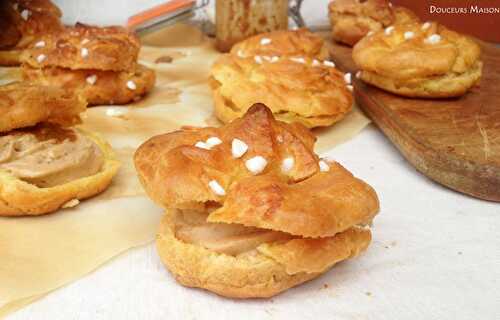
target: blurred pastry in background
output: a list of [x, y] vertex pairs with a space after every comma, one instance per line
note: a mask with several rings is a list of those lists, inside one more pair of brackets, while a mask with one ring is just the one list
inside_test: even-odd
[[61, 32], [51, 33], [47, 33], [42, 36], [23, 54], [22, 58], [23, 62], [34, 68], [41, 68], [50, 66], [65, 68], [73, 70], [90, 69], [117, 71], [123, 71], [131, 69], [136, 65], [140, 48], [140, 43], [138, 37], [133, 33], [122, 27], [115, 26], [105, 27], [97, 27], [78, 23], [73, 27], [66, 27]]
[[5, 0], [0, 2], [0, 42], [0, 65], [7, 66], [16, 66], [20, 64], [20, 56], [22, 51], [43, 35], [43, 34], [60, 31], [63, 27], [60, 21], [61, 13], [58, 7], [48, 0]]
[[48, 34], [42, 37], [22, 54], [23, 68], [23, 75], [25, 79], [44, 85], [58, 85], [69, 90], [79, 90], [90, 105], [115, 104], [125, 104], [139, 99], [145, 95], [155, 86], [155, 71], [137, 63], [140, 46], [139, 40], [135, 34], [121, 27], [98, 27], [78, 24], [73, 27], [67, 27], [61, 32]]
[[411, 11], [402, 7], [393, 7], [392, 3], [386, 0], [368, 0], [364, 1], [354, 0], [336, 0], [329, 3], [329, 16], [332, 29], [332, 38], [336, 41], [352, 46], [369, 33], [378, 31], [394, 24], [401, 24], [415, 22], [419, 22], [419, 18]]
[[241, 57], [231, 54], [225, 54], [218, 59], [212, 67], [210, 82], [214, 98], [215, 108], [215, 114], [222, 122], [227, 123], [244, 115], [253, 103], [264, 103], [273, 113], [278, 120], [289, 122], [298, 122], [310, 128], [331, 125], [341, 120], [352, 108], [353, 101], [350, 74], [343, 74], [334, 67], [334, 63], [328, 60], [322, 61], [314, 58], [299, 56], [259, 56]]
[[70, 126], [80, 123], [80, 114], [86, 110], [86, 102], [82, 97], [66, 91], [56, 86], [42, 86], [27, 82], [16, 82], [0, 86], [0, 134], [15, 129], [33, 126], [39, 123], [47, 123], [64, 126]]
[[368, 226], [378, 212], [379, 204], [375, 191], [366, 183], [356, 178], [337, 162], [320, 159], [313, 151], [315, 139], [308, 129], [297, 123], [288, 124], [275, 120], [270, 110], [260, 103], [250, 107], [244, 116], [220, 128], [188, 128], [151, 138], [137, 150], [134, 159], [139, 177], [149, 196], [166, 210], [156, 241], [158, 252], [164, 264], [180, 283], [186, 286], [203, 288], [226, 297], [239, 298], [270, 297], [299, 284], [319, 276], [338, 262], [358, 255], [367, 248], [371, 240], [371, 233]]
[[106, 189], [120, 166], [110, 146], [96, 134], [71, 127], [80, 121], [79, 114], [85, 110], [86, 102], [82, 97], [55, 86], [41, 86], [24, 82], [0, 86], [0, 186], [0, 216], [14, 216], [39, 215], [53, 212], [61, 208], [75, 206], [82, 200], [100, 193]]
[[323, 38], [313, 33], [306, 28], [296, 30], [276, 31], [261, 34], [251, 37], [236, 44], [231, 48], [231, 53], [240, 57], [259, 56], [277, 57], [286, 56], [297, 56], [314, 58], [322, 60], [327, 60], [330, 55], [327, 47], [324, 42]]
[[463, 95], [480, 80], [482, 72], [482, 63], [480, 59], [480, 47], [470, 38], [450, 30], [443, 26], [436, 23], [427, 22], [422, 24], [413, 24], [397, 25], [389, 27], [363, 39], [357, 43], [353, 50], [353, 59], [360, 70], [359, 78], [368, 83], [387, 91], [403, 96], [425, 98], [440, 98], [455, 97]]
[[22, 72], [23, 79], [45, 85], [59, 86], [67, 90], [74, 91], [79, 91], [87, 100], [89, 105], [124, 104], [140, 99], [149, 92], [151, 91], [155, 83], [155, 72], [143, 65], [137, 64], [134, 68], [129, 71], [105, 71], [92, 69], [84, 70], [72, 70], [56, 67], [50, 67], [38, 69], [23, 65]]
[[216, 1], [216, 46], [219, 51], [224, 52], [228, 52], [234, 44], [247, 38], [257, 34], [278, 30], [288, 30], [288, 0], [256, 1], [250, 3], [246, 1], [236, 0], [225, 0], [223, 1]]

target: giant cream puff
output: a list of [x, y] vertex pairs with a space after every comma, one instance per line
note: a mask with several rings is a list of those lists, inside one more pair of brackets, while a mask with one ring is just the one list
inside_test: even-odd
[[226, 297], [243, 298], [270, 297], [301, 283], [319, 276], [338, 262], [358, 255], [366, 249], [371, 239], [369, 225], [379, 209], [378, 197], [372, 188], [334, 161], [320, 159], [313, 151], [315, 138], [305, 127], [297, 123], [289, 124], [274, 119], [271, 111], [262, 104], [255, 104], [244, 116], [220, 128], [197, 128], [187, 127], [175, 132], [153, 137], [137, 150], [134, 160], [139, 177], [149, 196], [166, 210], [156, 241], [159, 254], [164, 264], [182, 285], [203, 288]]

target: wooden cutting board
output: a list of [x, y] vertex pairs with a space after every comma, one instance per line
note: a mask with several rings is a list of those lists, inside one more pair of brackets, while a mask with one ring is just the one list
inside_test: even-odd
[[[386, 92], [364, 83], [353, 77], [355, 97], [358, 104], [415, 168], [430, 178], [452, 189], [478, 198], [500, 202], [500, 47], [479, 41], [482, 47], [483, 73], [480, 86], [474, 88], [461, 98], [455, 99], [431, 100], [403, 98]], [[331, 52], [333, 59], [340, 69], [354, 73], [357, 70], [351, 57], [351, 48], [332, 43]]]

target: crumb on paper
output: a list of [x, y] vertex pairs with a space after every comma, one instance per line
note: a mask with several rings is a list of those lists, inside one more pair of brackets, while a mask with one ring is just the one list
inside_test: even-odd
[[164, 55], [166, 56], [161, 56], [156, 59], [155, 62], [155, 63], [159, 64], [157, 63], [171, 63], [173, 62], [173, 58], [170, 56]]
[[329, 288], [329, 285], [325, 283], [323, 286], [324, 290], [325, 289]]
[[62, 207], [62, 208], [66, 209], [67, 208], [72, 208], [77, 206], [80, 202], [77, 198], [73, 199], [65, 203]]
[[368, 291], [364, 293], [366, 294], [364, 295], [368, 296], [372, 296], [372, 293]]

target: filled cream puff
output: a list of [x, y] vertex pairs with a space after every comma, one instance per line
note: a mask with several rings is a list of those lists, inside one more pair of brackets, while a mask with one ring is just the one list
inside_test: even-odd
[[80, 97], [73, 96], [61, 88], [21, 83], [14, 83], [0, 87], [0, 186], [0, 216], [39, 215], [52, 212], [62, 207], [77, 205], [79, 201], [104, 191], [110, 184], [120, 165], [116, 159], [110, 146], [96, 134], [69, 126], [79, 122], [79, 113], [85, 110], [85, 104]]
[[338, 262], [358, 255], [366, 249], [372, 237], [368, 226], [380, 208], [377, 195], [369, 185], [358, 179], [336, 162], [319, 158], [313, 151], [315, 138], [305, 127], [297, 123], [289, 124], [275, 120], [271, 111], [262, 104], [255, 104], [244, 116], [220, 128], [184, 128], [178, 131], [151, 138], [138, 149], [134, 158], [139, 177], [149, 196], [166, 210], [157, 238], [157, 248], [162, 261], [180, 283], [187, 286], [203, 288], [227, 297], [241, 298], [270, 297], [301, 283], [319, 276]]

